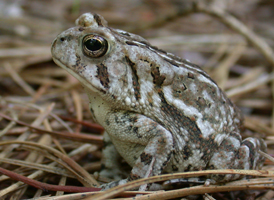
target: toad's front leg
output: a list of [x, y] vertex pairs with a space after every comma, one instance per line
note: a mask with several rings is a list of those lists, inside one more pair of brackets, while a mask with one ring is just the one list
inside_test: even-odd
[[[116, 148], [121, 155], [133, 168], [128, 178], [102, 185], [103, 190], [119, 185], [124, 184], [129, 181], [135, 180], [140, 178], [144, 178], [160, 174], [170, 160], [173, 149], [173, 138], [171, 133], [159, 124], [146, 116], [129, 112], [120, 112], [114, 113], [114, 112], [108, 114], [105, 127], [108, 132], [110, 137]], [[147, 190], [146, 186], [139, 190]]]

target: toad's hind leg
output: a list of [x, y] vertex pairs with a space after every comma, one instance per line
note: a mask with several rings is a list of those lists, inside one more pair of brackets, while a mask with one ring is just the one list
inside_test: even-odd
[[[259, 152], [260, 150], [266, 152], [266, 146], [265, 142], [261, 139], [253, 138], [247, 138], [242, 141], [235, 135], [235, 137], [231, 135], [223, 141], [220, 145], [218, 149], [213, 155], [208, 165], [208, 169], [239, 169], [252, 170], [252, 169], [256, 170], [261, 168], [263, 164], [265, 159]], [[241, 178], [241, 175], [226, 174], [228, 175], [211, 175], [209, 178], [218, 182], [225, 182], [235, 180]]]

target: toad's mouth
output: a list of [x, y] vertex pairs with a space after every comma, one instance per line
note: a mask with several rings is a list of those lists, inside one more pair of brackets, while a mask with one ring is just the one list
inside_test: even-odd
[[68, 67], [64, 64], [57, 58], [54, 58], [53, 56], [53, 60], [57, 65], [65, 70], [79, 81], [80, 81], [81, 84], [86, 88], [94, 92], [102, 91], [100, 90], [102, 89], [94, 87], [92, 84], [83, 77], [81, 76], [77, 73]]

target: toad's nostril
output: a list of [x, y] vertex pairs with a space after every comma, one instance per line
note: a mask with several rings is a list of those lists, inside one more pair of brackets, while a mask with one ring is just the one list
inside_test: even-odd
[[62, 37], [61, 36], [60, 41], [64, 42], [62, 41], [65, 41], [65, 39], [66, 38]]

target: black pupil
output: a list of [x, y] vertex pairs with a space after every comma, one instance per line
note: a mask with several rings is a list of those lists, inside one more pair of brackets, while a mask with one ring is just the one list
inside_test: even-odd
[[84, 44], [88, 50], [92, 51], [96, 51], [101, 49], [102, 47], [102, 43], [96, 39], [88, 39], [88, 40], [84, 42]]

